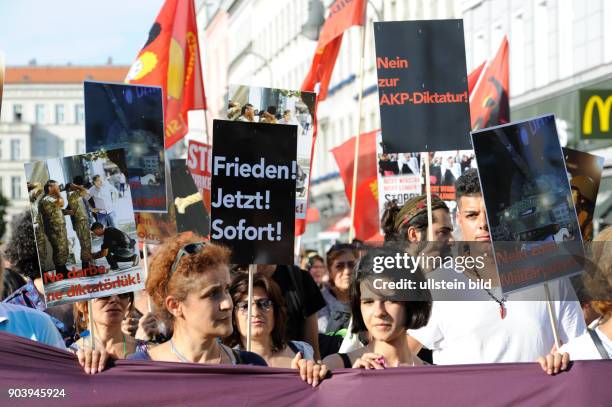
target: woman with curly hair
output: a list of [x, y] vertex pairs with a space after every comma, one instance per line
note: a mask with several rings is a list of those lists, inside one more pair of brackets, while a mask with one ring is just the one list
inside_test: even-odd
[[212, 364], [246, 364], [266, 366], [265, 361], [259, 356], [251, 352], [234, 350], [221, 343], [218, 339], [229, 336], [232, 332], [232, 300], [229, 293], [230, 279], [229, 267], [230, 257], [230, 250], [222, 246], [204, 241], [198, 236], [177, 235], [169, 239], [157, 249], [151, 260], [146, 285], [146, 290], [160, 314], [161, 319], [174, 329], [170, 340], [153, 348], [143, 350], [132, 355], [127, 359]]
[[4, 252], [14, 271], [18, 273], [25, 278], [25, 284], [6, 297], [3, 302], [24, 306], [42, 311], [50, 315], [54, 324], [62, 336], [67, 346], [73, 342], [74, 328], [71, 304], [62, 305], [47, 309], [44, 297], [44, 288], [39, 266], [37, 247], [32, 220], [32, 212], [28, 209], [14, 217], [11, 223], [11, 237], [6, 246]]

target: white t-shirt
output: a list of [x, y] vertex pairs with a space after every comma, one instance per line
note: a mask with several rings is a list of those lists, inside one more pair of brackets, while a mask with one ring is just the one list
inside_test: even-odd
[[[433, 351], [433, 363], [441, 365], [479, 363], [522, 362], [534, 362], [539, 356], [549, 354], [554, 344], [554, 338], [548, 315], [546, 301], [516, 301], [521, 298], [545, 298], [543, 285], [510, 294], [505, 304], [506, 312], [505, 319], [501, 318], [499, 304], [493, 301], [434, 301], [430, 320], [426, 326], [416, 330], [408, 330], [409, 334], [426, 347]], [[558, 328], [561, 342], [566, 343], [571, 339], [582, 335], [586, 328], [581, 309], [568, 279], [559, 279], [548, 284], [552, 297], [561, 301], [553, 301], [553, 307], [558, 323]], [[535, 290], [542, 290], [538, 297], [534, 297]]]
[[[587, 332], [582, 335], [569, 341], [569, 342], [561, 346], [559, 350], [560, 353], [568, 352], [571, 360], [597, 360], [602, 359], [589, 333]], [[612, 358], [612, 340], [607, 337], [604, 333], [599, 330], [599, 328], [595, 328], [594, 330], [600, 339], [610, 358]]]
[[110, 213], [114, 211], [114, 203], [112, 197], [112, 193], [116, 191], [116, 189], [105, 183], [98, 189], [95, 185], [91, 187], [88, 192], [90, 196], [94, 199], [95, 207], [103, 213]]

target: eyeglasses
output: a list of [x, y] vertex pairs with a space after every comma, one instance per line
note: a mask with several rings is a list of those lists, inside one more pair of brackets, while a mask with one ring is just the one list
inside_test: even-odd
[[[262, 298], [255, 301], [255, 305], [260, 311], [264, 312], [268, 312], [272, 308], [273, 304], [272, 300], [266, 298]], [[248, 301], [241, 301], [236, 304], [236, 309], [238, 309], [241, 313], [246, 315], [248, 311]]]
[[201, 251], [206, 244], [206, 242], [199, 242], [195, 243], [191, 243], [184, 246], [179, 250], [173, 263], [167, 280], [170, 280], [183, 256], [188, 255], [192, 255], [197, 253]]
[[357, 263], [353, 261], [350, 261], [346, 262], [337, 262], [334, 264], [334, 268], [338, 270], [343, 270], [346, 268], [352, 270], [355, 268], [356, 264]]

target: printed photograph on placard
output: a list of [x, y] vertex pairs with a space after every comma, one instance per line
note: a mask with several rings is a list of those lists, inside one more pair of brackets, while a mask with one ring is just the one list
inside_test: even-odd
[[[25, 169], [39, 261], [48, 305], [54, 305], [123, 292], [132, 291], [142, 288], [144, 281], [139, 263], [140, 257], [136, 242], [136, 229], [130, 188], [122, 187], [121, 182], [115, 183], [115, 179], [124, 180], [128, 175], [124, 149], [117, 149], [29, 163], [25, 164]], [[106, 288], [98, 286], [107, 284]]]
[[228, 94], [227, 119], [248, 122], [296, 125], [298, 130], [297, 160], [298, 164], [298, 176], [296, 182], [296, 219], [305, 219], [306, 215], [311, 158], [312, 141], [314, 129], [314, 109], [316, 93], [296, 90], [289, 90], [248, 86], [244, 85], [230, 85]]
[[490, 232], [501, 282], [504, 292], [513, 291], [558, 278], [580, 273], [582, 269], [580, 262], [584, 257], [581, 234], [574, 207], [564, 159], [556, 129], [554, 116], [550, 115], [521, 122], [486, 129], [472, 133], [473, 140]]
[[[452, 221], [457, 231], [456, 216], [456, 209], [457, 211], [455, 183], [458, 177], [470, 168], [476, 168], [476, 163], [473, 150], [455, 150], [453, 151], [438, 151], [429, 153], [430, 181], [431, 193], [439, 196], [445, 202], [449, 209]], [[423, 181], [421, 193], [426, 194], [426, 186]], [[425, 168], [422, 166], [422, 174], [425, 175]]]
[[378, 220], [382, 219], [386, 206], [394, 204], [401, 208], [407, 200], [421, 193], [421, 189], [422, 177], [420, 173], [421, 168], [420, 157], [419, 153], [384, 153], [382, 147], [382, 137], [380, 131], [377, 135], [377, 146], [376, 150], [377, 160], [378, 205], [379, 211]]
[[566, 166], [571, 188], [572, 196], [583, 240], [588, 241], [592, 240], [593, 234], [593, 217], [604, 165], [604, 158], [580, 151], [567, 148], [563, 148]]
[[132, 196], [135, 211], [160, 212], [167, 212], [167, 187], [164, 157], [164, 126], [161, 88], [155, 87], [85, 81], [84, 86], [86, 147], [87, 152], [120, 148], [125, 148], [127, 152], [127, 165], [130, 177], [128, 183]]

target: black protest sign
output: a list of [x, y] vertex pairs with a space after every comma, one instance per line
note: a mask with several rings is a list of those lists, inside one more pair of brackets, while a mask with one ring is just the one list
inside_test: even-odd
[[556, 129], [554, 116], [550, 115], [473, 132], [472, 136], [489, 227], [501, 285], [504, 294], [582, 272], [584, 256], [580, 229], [575, 212], [564, 160]]
[[462, 20], [434, 20], [430, 21], [411, 21], [374, 23], [380, 111], [384, 153], [390, 153], [460, 150], [471, 149], [470, 136], [470, 119], [463, 26]]
[[276, 126], [272, 124], [215, 120], [213, 126], [213, 168], [211, 190], [211, 239], [231, 247], [233, 253], [232, 262], [240, 264], [293, 264], [294, 239], [295, 195], [297, 168], [296, 156], [297, 142], [297, 126]]

